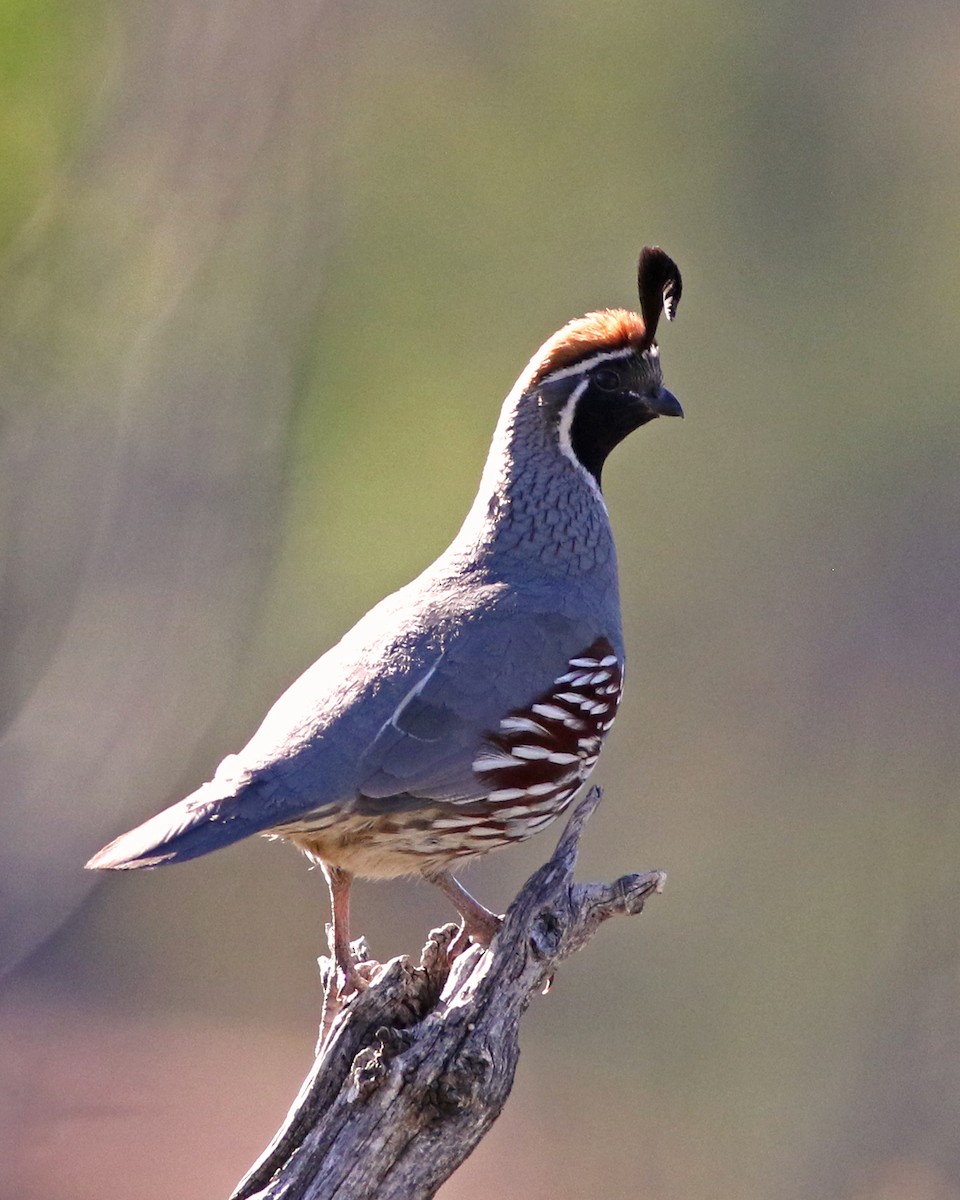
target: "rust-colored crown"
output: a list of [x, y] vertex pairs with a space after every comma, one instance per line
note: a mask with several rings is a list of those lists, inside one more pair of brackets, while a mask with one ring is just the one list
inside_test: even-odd
[[544, 343], [532, 361], [536, 366], [528, 386], [534, 386], [548, 375], [574, 365], [582, 359], [599, 353], [631, 348], [639, 354], [653, 346], [661, 312], [670, 320], [674, 318], [681, 294], [682, 282], [679, 270], [671, 258], [660, 248], [647, 246], [641, 253], [638, 266], [638, 285], [641, 314], [626, 309], [611, 309], [590, 313], [570, 321]]

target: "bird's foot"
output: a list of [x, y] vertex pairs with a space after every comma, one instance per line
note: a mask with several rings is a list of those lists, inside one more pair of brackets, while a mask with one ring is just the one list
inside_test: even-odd
[[383, 969], [382, 964], [372, 958], [359, 961], [352, 959], [345, 963], [334, 963], [330, 958], [319, 959], [324, 986], [324, 995], [325, 1001], [335, 1002], [341, 1006], [355, 995], [363, 992], [372, 984]]
[[366, 971], [362, 971], [361, 967], [373, 966], [378, 964], [355, 964], [351, 962], [346, 967], [338, 966], [337, 973], [337, 998], [342, 1002], [367, 989], [371, 982]]
[[424, 876], [442, 891], [453, 904], [462, 918], [462, 926], [459, 934], [448, 950], [451, 961], [471, 943], [487, 948], [502, 925], [503, 919], [489, 910], [466, 891], [448, 870]]
[[335, 999], [342, 1002], [354, 995], [365, 990], [381, 968], [381, 964], [372, 958], [365, 938], [361, 937], [353, 941], [339, 944], [332, 926], [327, 925], [327, 933], [330, 955], [319, 958], [318, 962], [324, 987], [325, 998]]
[[351, 1000], [369, 988], [383, 968], [380, 963], [372, 959], [359, 962], [349, 962], [346, 967], [336, 964], [332, 958], [319, 958], [319, 962], [323, 984], [323, 1004], [319, 1036], [316, 1048], [316, 1055], [320, 1053], [335, 1020]]
[[342, 977], [340, 991], [343, 999], [347, 999], [365, 990], [375, 982], [384, 969], [383, 964], [373, 958], [360, 961], [354, 959], [349, 965], [348, 969], [345, 973], [342, 967], [338, 969], [338, 977]]
[[457, 935], [448, 948], [448, 957], [451, 962], [472, 944], [488, 948], [496, 934], [502, 926], [503, 919], [478, 905], [470, 920], [464, 917]]

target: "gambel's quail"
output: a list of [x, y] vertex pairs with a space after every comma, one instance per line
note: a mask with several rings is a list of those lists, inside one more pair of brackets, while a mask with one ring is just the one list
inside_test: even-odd
[[599, 480], [605, 458], [628, 433], [659, 416], [683, 416], [679, 402], [664, 388], [655, 336], [661, 312], [672, 319], [681, 295], [681, 276], [674, 262], [659, 248], [646, 247], [638, 260], [640, 314], [618, 309], [595, 312], [566, 324], [537, 351], [505, 400], [474, 503], [451, 546], [414, 581], [377, 605], [280, 697], [245, 748], [223, 760], [210, 783], [97, 852], [86, 866], [95, 869], [133, 869], [189, 860], [259, 832], [289, 840], [322, 866], [331, 892], [334, 949], [345, 992], [363, 985], [350, 956], [349, 891], [353, 876], [384, 877], [421, 874], [450, 897], [472, 939], [488, 945], [500, 922], [456, 882], [450, 870], [459, 862], [538, 833], [561, 813], [592, 771], [617, 711], [623, 683], [624, 656], [615, 547]]

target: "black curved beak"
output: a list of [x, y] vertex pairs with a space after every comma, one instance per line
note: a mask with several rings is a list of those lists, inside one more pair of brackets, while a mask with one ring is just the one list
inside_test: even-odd
[[681, 405], [675, 396], [668, 389], [660, 388], [655, 396], [651, 398], [650, 403], [651, 412], [657, 416], [671, 416], [683, 418], [684, 414]]
[[662, 387], [653, 393], [647, 391], [640, 393], [631, 391], [629, 395], [635, 407], [635, 411], [641, 424], [661, 416], [669, 416], [684, 417], [683, 411], [679, 402], [671, 392]]

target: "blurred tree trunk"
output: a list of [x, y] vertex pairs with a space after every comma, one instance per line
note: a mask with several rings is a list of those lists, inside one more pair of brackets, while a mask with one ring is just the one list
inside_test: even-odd
[[169, 798], [169, 761], [187, 755], [229, 688], [269, 566], [283, 488], [282, 473], [289, 418], [308, 336], [322, 292], [324, 251], [335, 225], [334, 153], [337, 90], [335, 63], [343, 53], [342, 17], [336, 6], [311, 0], [155, 0], [115, 12], [126, 28], [101, 106], [62, 182], [6, 257], [0, 303], [0, 543], [0, 672], [0, 970], [9, 969], [62, 922], [94, 882], [81, 871], [83, 853], [118, 831], [121, 813], [137, 819]]

